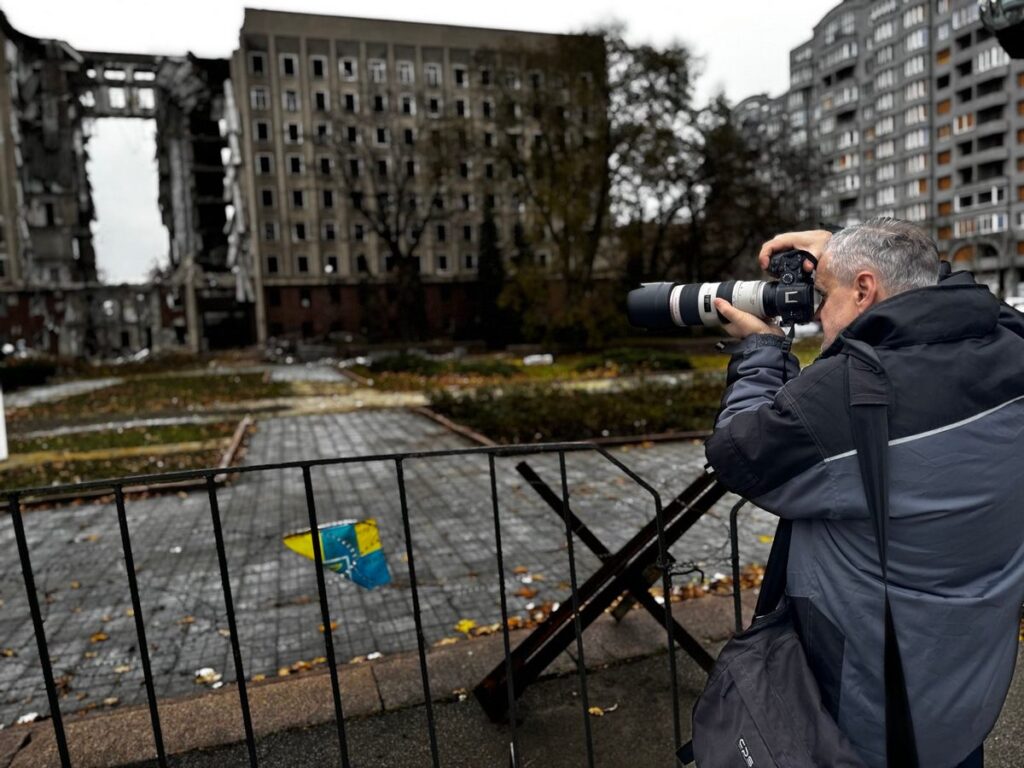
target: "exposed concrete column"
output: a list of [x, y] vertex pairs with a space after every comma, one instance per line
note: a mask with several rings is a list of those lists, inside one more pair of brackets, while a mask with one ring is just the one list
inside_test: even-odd
[[199, 353], [201, 332], [198, 312], [196, 292], [196, 269], [194, 261], [194, 253], [190, 251], [186, 254], [185, 277], [184, 283], [187, 338], [188, 350], [193, 353]]

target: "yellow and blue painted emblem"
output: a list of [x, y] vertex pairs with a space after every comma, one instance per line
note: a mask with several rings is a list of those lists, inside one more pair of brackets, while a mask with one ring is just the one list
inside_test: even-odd
[[[341, 574], [364, 588], [370, 589], [390, 584], [391, 578], [381, 543], [377, 522], [373, 518], [362, 521], [345, 521], [326, 523], [319, 525], [319, 537], [323, 566]], [[284, 535], [284, 544], [293, 551], [311, 560], [315, 560], [310, 529]]]

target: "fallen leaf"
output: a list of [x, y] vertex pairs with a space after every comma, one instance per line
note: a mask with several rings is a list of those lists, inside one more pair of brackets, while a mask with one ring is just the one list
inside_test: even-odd
[[0, 652], [0, 656], [7, 658], [12, 658], [18, 655], [15, 649], [11, 648], [3, 648]]
[[605, 712], [601, 707], [595, 706], [591, 706], [588, 710], [589, 714], [596, 717], [600, 717], [604, 716]]
[[524, 586], [517, 590], [514, 594], [517, 596], [527, 599], [532, 599], [538, 594], [538, 590], [534, 588]]
[[455, 644], [459, 642], [459, 639], [454, 637], [444, 637], [434, 643], [434, 647], [441, 647]]
[[81, 582], [77, 580], [74, 580], [70, 582], [70, 588], [75, 590], [80, 589], [81, 585]]
[[501, 622], [478, 627], [473, 632], [473, 636], [487, 636], [497, 633], [501, 628]]
[[177, 622], [181, 625], [190, 625], [195, 622], [195, 618], [191, 615], [187, 615]]
[[109, 636], [104, 632], [97, 632], [90, 636], [90, 642], [95, 643], [103, 642], [109, 639]]
[[468, 635], [470, 631], [478, 625], [474, 620], [468, 619], [462, 619], [454, 626], [454, 630]]
[[265, 680], [267, 675], [263, 674], [257, 674], [252, 676], [251, 680], [254, 682], [261, 682]]
[[102, 700], [103, 705], [111, 707], [119, 705], [119, 699], [116, 697], [109, 697]]
[[524, 566], [517, 566], [513, 569], [513, 573], [518, 575], [523, 574], [527, 574], [530, 570]]
[[229, 638], [230, 636], [230, 631], [227, 629], [221, 628], [217, 630], [217, 631], [219, 635], [225, 638]]
[[775, 538], [771, 535], [759, 535], [758, 540], [760, 543], [765, 544], [771, 543]]
[[129, 672], [131, 668], [130, 665], [119, 665], [114, 668], [114, 672], [120, 674]]
[[91, 659], [96, 657], [97, 653], [93, 651], [87, 651], [83, 653], [83, 657], [87, 659]]
[[315, 665], [325, 664], [327, 661], [327, 657], [317, 657], [312, 659], [311, 663]]
[[288, 667], [282, 667], [278, 669], [277, 674], [280, 677], [289, 676], [291, 673]]
[[[330, 628], [332, 632], [336, 630], [338, 626], [338, 622], [335, 620], [330, 621]], [[324, 627], [323, 623], [318, 625], [320, 633], [324, 633]]]
[[218, 673], [212, 668], [207, 667], [196, 670], [194, 682], [198, 684], [211, 684], [216, 683], [222, 679], [222, 674]]
[[129, 608], [125, 610], [125, 616], [130, 617], [134, 617], [134, 610], [133, 608]]

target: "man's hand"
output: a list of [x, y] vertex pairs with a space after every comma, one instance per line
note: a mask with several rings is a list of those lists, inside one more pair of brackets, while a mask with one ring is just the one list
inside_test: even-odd
[[772, 334], [783, 336], [784, 332], [780, 327], [768, 324], [764, 320], [746, 312], [735, 308], [725, 299], [716, 298], [713, 305], [729, 323], [722, 325], [729, 335], [735, 338], [742, 339], [755, 334]]
[[[762, 245], [759, 255], [759, 263], [762, 269], [767, 269], [771, 255], [779, 252], [796, 249], [808, 252], [820, 261], [828, 242], [831, 237], [831, 233], [823, 230], [811, 230], [807, 231], [785, 233], [776, 236]], [[804, 271], [810, 272], [814, 269], [814, 265], [806, 259], [803, 264]]]

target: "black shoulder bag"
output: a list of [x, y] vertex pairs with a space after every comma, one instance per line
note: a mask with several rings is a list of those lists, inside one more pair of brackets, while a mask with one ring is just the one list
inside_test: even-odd
[[[679, 749], [678, 758], [685, 764], [696, 762], [698, 768], [740, 767], [759, 768], [861, 768], [865, 765], [825, 707], [796, 631], [785, 588], [792, 522], [784, 519], [779, 522], [751, 626], [727, 642], [693, 711], [693, 741]], [[918, 762], [903, 671], [888, 594], [887, 557], [889, 512], [888, 503], [888, 381], [875, 351], [865, 343], [844, 338], [850, 398], [850, 417], [866, 499], [873, 519], [885, 592], [884, 611], [885, 635], [884, 667], [887, 765], [900, 768], [917, 768]]]

